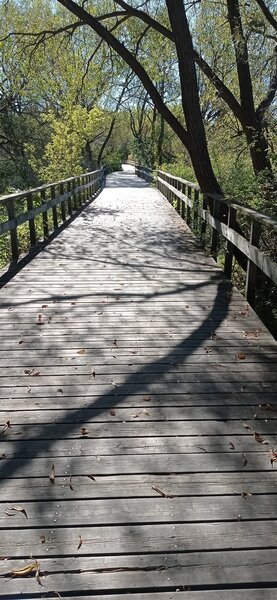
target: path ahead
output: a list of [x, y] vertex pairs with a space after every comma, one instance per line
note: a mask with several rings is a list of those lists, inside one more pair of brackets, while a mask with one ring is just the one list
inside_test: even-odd
[[[163, 197], [129, 172], [110, 176], [107, 187], [91, 205], [39, 255], [1, 290], [1, 377], [0, 528], [0, 599], [18, 598], [65, 597], [102, 599], [141, 600], [220, 600], [276, 600], [277, 594], [277, 504], [276, 443], [276, 344], [238, 292], [231, 287], [213, 260], [204, 255], [180, 218]], [[10, 578], [10, 571], [34, 564], [36, 558], [40, 565], [40, 577], [23, 575]]]

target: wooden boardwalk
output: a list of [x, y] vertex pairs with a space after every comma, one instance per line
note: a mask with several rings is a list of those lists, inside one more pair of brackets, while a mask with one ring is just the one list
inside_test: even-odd
[[[161, 195], [133, 175], [125, 173], [109, 177], [107, 187], [89, 207], [42, 252], [1, 290], [1, 351], [0, 538], [0, 599], [59, 597], [101, 600], [172, 600], [277, 600], [277, 453], [276, 370], [277, 360], [276, 343], [238, 292], [230, 286], [213, 260], [203, 254], [185, 224]], [[40, 575], [17, 572], [38, 560]]]

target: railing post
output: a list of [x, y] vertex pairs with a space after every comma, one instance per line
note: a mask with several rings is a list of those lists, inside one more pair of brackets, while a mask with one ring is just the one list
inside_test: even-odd
[[193, 228], [197, 235], [198, 235], [199, 231], [199, 217], [198, 213], [199, 199], [199, 191], [196, 187], [194, 190], [194, 199], [193, 206], [194, 204], [193, 213]]
[[[42, 214], [43, 227], [43, 231], [44, 241], [48, 240], [49, 234], [48, 215], [47, 208]], [[42, 190], [41, 193], [41, 204], [42, 206], [47, 203], [45, 190]]]
[[66, 187], [69, 194], [69, 195], [67, 203], [68, 207], [68, 213], [71, 218], [72, 216], [72, 204], [71, 187], [71, 181], [68, 181]]
[[[187, 225], [190, 227], [191, 221], [191, 209], [189, 205], [187, 205], [186, 218]], [[189, 184], [188, 187], [188, 191], [187, 195], [189, 200], [191, 200], [191, 188]]]
[[[17, 227], [11, 229], [10, 232], [11, 252], [13, 261], [17, 261], [19, 257], [18, 235], [17, 231]], [[14, 219], [16, 215], [15, 212], [14, 200], [10, 198], [7, 202], [7, 208], [8, 218], [9, 220]]]
[[[63, 199], [61, 202], [61, 213], [62, 221], [64, 222], [66, 221], [66, 217], [65, 202]], [[60, 183], [59, 186], [59, 192], [62, 197], [64, 194], [64, 183]]]
[[[54, 231], [57, 227], [58, 229], [58, 220], [57, 211], [57, 207], [55, 204], [52, 208], [53, 222], [53, 229]], [[56, 189], [55, 185], [52, 185], [50, 189], [51, 193], [51, 200], [55, 200], [56, 196]]]
[[76, 179], [75, 177], [71, 183], [72, 185], [71, 189], [72, 191], [73, 205], [73, 211], [76, 212], [77, 208], [77, 204], [76, 187]]
[[[202, 218], [200, 235], [200, 239], [203, 244], [204, 242], [204, 238], [206, 234], [207, 224], [207, 222]], [[207, 211], [208, 206], [208, 202], [207, 198], [205, 194], [203, 194], [202, 205], [202, 209], [205, 211]]]
[[[232, 243], [228, 240], [227, 239], [227, 244], [225, 256], [224, 268], [224, 272], [228, 278], [231, 278], [232, 274], [233, 258], [233, 250], [234, 248]], [[227, 224], [229, 228], [233, 229], [235, 225], [236, 221], [236, 213], [237, 211], [231, 206], [229, 206], [228, 213], [228, 217]]]
[[[250, 305], [254, 305], [257, 279], [258, 269], [256, 265], [248, 258], [247, 262], [246, 281], [246, 298]], [[261, 225], [259, 222], [252, 219], [250, 229], [250, 244], [258, 248], [260, 239], [261, 231]]]
[[[212, 228], [211, 249], [210, 251], [214, 259], [217, 260], [217, 256], [219, 243], [219, 235], [218, 231], [214, 228]], [[220, 205], [219, 201], [215, 198], [213, 198], [213, 206], [212, 215], [214, 219], [218, 219], [220, 209]]]
[[[36, 237], [35, 220], [36, 219], [32, 218], [28, 220], [29, 225], [29, 229], [30, 245], [33, 246], [36, 244]], [[30, 192], [27, 196], [27, 207], [28, 211], [32, 211], [33, 209], [33, 196]]]

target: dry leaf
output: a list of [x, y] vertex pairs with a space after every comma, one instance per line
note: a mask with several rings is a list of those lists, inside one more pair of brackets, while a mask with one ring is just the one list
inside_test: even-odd
[[6, 430], [10, 428], [11, 428], [11, 423], [9, 419], [5, 424], [3, 428], [2, 433], [5, 433]]
[[6, 459], [7, 457], [5, 453], [2, 453], [0, 456], [0, 461]]
[[72, 491], [74, 491], [74, 488], [72, 482], [72, 476], [70, 473], [69, 482], [69, 486]]
[[80, 349], [82, 350], [77, 351], [77, 354], [84, 354], [86, 352], [85, 349]]
[[58, 388], [57, 391], [58, 392], [63, 393], [63, 389], [62, 388]]
[[151, 401], [151, 397], [149, 396], [143, 396], [143, 401]]
[[252, 433], [253, 431], [251, 427], [246, 423], [242, 421], [241, 422], [242, 426], [246, 429]]
[[92, 372], [92, 377], [95, 378], [96, 376], [96, 374], [94, 370]]
[[110, 410], [109, 412], [111, 416], [115, 416], [116, 414], [114, 410]]
[[252, 496], [252, 493], [247, 492], [243, 491], [241, 494], [242, 498], [246, 500], [248, 497]]
[[44, 544], [46, 543], [46, 537], [43, 535], [41, 535], [40, 538], [41, 543]]
[[83, 540], [81, 535], [79, 535], [79, 543], [77, 549], [78, 550], [80, 549], [83, 543]]
[[113, 381], [111, 381], [111, 383], [114, 387], [118, 388], [118, 385]]
[[19, 506], [13, 506], [7, 510], [12, 511], [14, 511], [23, 513], [28, 520], [28, 517], [26, 511], [23, 507]]
[[210, 339], [215, 340], [219, 339], [218, 338], [217, 334], [214, 332], [213, 332], [210, 337]]
[[114, 346], [118, 347], [117, 341], [118, 340], [114, 339], [113, 344]]
[[268, 450], [270, 458], [271, 466], [273, 467], [274, 462], [276, 462], [277, 460], [277, 452], [272, 449]]
[[157, 492], [157, 493], [163, 497], [172, 499], [175, 497], [171, 495], [169, 495], [165, 492], [164, 492], [159, 488], [156, 486], [152, 486], [152, 489]]
[[260, 404], [259, 407], [261, 410], [277, 412], [277, 405], [273, 405], [269, 403], [265, 403], [267, 404]]
[[19, 569], [12, 569], [10, 572], [12, 576], [19, 576], [21, 577], [26, 576], [30, 574], [34, 571], [37, 571], [38, 567], [39, 569], [39, 564], [40, 563], [36, 562], [25, 566]]
[[264, 439], [258, 432], [254, 432], [253, 434], [256, 441], [259, 443], [267, 444], [267, 443]]
[[76, 302], [71, 302], [71, 305], [76, 305]]
[[94, 476], [92, 475], [87, 475], [88, 478], [95, 482], [96, 482], [96, 480]]
[[43, 587], [43, 585], [40, 578], [40, 569], [39, 565], [38, 565], [35, 576], [37, 581], [39, 585]]
[[235, 356], [237, 360], [244, 360], [246, 359], [246, 355], [244, 353], [240, 352], [237, 352]]
[[55, 482], [55, 468], [54, 464], [53, 464], [49, 473], [49, 478], [52, 484], [56, 483]]
[[85, 427], [82, 427], [81, 430], [81, 434], [82, 436], [86, 436], [90, 433], [89, 432]]
[[242, 455], [244, 459], [243, 463], [243, 467], [247, 467], [246, 466], [248, 462], [245, 454], [243, 452]]
[[44, 308], [49, 307], [47, 306], [49, 305], [45, 304], [41, 306], [43, 307], [41, 308]]
[[24, 340], [21, 340], [17, 343], [20, 345], [24, 343]]
[[230, 449], [234, 450], [235, 448], [235, 444], [234, 446], [233, 442], [229, 442]]

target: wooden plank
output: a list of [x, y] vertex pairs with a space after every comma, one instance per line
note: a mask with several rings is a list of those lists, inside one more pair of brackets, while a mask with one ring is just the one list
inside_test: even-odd
[[[28, 527], [80, 527], [84, 529], [90, 526], [93, 514], [93, 526], [120, 525], [129, 525], [141, 523], [161, 523], [174, 524], [181, 521], [185, 523], [202, 521], [201, 522], [233, 521], [255, 519], [275, 519], [277, 495], [265, 495], [251, 496], [246, 500], [239, 495], [227, 496], [216, 496], [212, 499], [204, 497], [177, 497], [173, 499], [163, 498], [157, 494], [157, 498], [125, 498], [93, 500], [66, 499], [60, 501], [58, 507], [56, 501], [47, 500], [37, 503], [25, 501], [24, 508], [27, 514]], [[0, 516], [0, 528], [16, 529], [21, 526], [26, 527], [26, 516], [22, 513], [16, 512], [10, 516], [13, 512], [8, 505], [1, 505]]]
[[[57, 457], [55, 461], [55, 468], [57, 475], [65, 477], [80, 475], [87, 476], [92, 473], [95, 477], [102, 475], [145, 473], [177, 473], [190, 472], [205, 473], [215, 470], [222, 472], [232, 472], [241, 470], [260, 471], [272, 471], [272, 466], [269, 452], [264, 451], [252, 452], [244, 456], [238, 452], [207, 453], [199, 454], [164, 454], [162, 460], [157, 461], [157, 454], [149, 455], [101, 456]], [[50, 458], [38, 458], [32, 461], [31, 467], [28, 459], [21, 458], [19, 454], [20, 448], [18, 448], [18, 458], [1, 460], [0, 478], [11, 477], [28, 477], [31, 468], [31, 475], [35, 477], [48, 476], [52, 463]], [[50, 445], [45, 441], [45, 448]]]
[[[1, 530], [0, 543], [1, 557], [19, 557], [30, 560], [30, 554], [44, 560], [52, 556], [62, 555], [84, 558], [88, 552], [93, 557], [99, 555], [100, 561], [105, 559], [105, 554], [123, 554], [127, 563], [129, 553], [135, 554], [139, 552], [143, 554], [157, 552], [157, 544], [159, 544], [158, 551], [166, 553], [185, 552], [188, 557], [190, 552], [203, 551], [203, 558], [209, 550], [222, 551], [230, 549], [237, 550], [232, 554], [239, 555], [246, 547], [251, 554], [256, 547], [265, 548], [264, 555], [276, 570], [274, 563], [275, 555], [271, 557], [272, 552], [265, 549], [276, 546], [277, 524], [276, 520], [264, 521], [255, 520], [242, 521], [238, 520], [227, 522], [161, 524], [141, 525], [105, 526], [99, 527], [92, 524], [85, 527], [55, 527], [55, 522], [48, 528], [42, 528], [30, 529], [25, 525], [17, 530]], [[77, 555], [77, 549], [80, 534], [83, 539], [83, 543]], [[2, 573], [6, 566], [6, 562], [0, 568]], [[45, 536], [45, 545], [41, 541], [41, 536]], [[144, 587], [142, 578], [140, 586]], [[253, 585], [253, 581], [247, 582]]]
[[[11, 427], [5, 430], [4, 437], [2, 433], [2, 439], [13, 440], [19, 440], [18, 435], [23, 439], [70, 439], [83, 437], [81, 433], [81, 427], [85, 427], [88, 432], [87, 434], [88, 438], [133, 437], [142, 437], [177, 436], [185, 434], [191, 436], [214, 435], [241, 435], [244, 429], [240, 420], [218, 420], [184, 421], [180, 420], [176, 421], [151, 421], [135, 419], [129, 422], [117, 422], [112, 419], [109, 423], [101, 422], [97, 423], [80, 420], [79, 424], [75, 423], [61, 423], [57, 422], [53, 423], [29, 424], [24, 423], [17, 425], [11, 420]], [[264, 435], [276, 435], [277, 431], [277, 426], [276, 419], [271, 421], [272, 420], [248, 420], [247, 423], [253, 430]], [[114, 407], [116, 411], [116, 403]]]
[[276, 471], [264, 472], [249, 471], [224, 473], [194, 473], [162, 474], [151, 475], [151, 474], [98, 475], [94, 482], [90, 477], [74, 475], [71, 479], [72, 490], [69, 485], [69, 476], [61, 477], [56, 474], [55, 485], [49, 487], [49, 480], [48, 475], [37, 477], [32, 477], [30, 472], [26, 478], [18, 478], [2, 479], [1, 484], [1, 502], [18, 503], [30, 500], [30, 488], [32, 492], [32, 500], [50, 500], [96, 498], [119, 498], [140, 497], [155, 498], [160, 495], [153, 486], [159, 489], [168, 495], [176, 497], [201, 496], [210, 497], [211, 502], [213, 496], [224, 495], [229, 496], [242, 495], [244, 491], [253, 494], [272, 494], [276, 496], [277, 488]]
[[[261, 411], [259, 407], [247, 406], [205, 406], [197, 407], [193, 406], [161, 407], [148, 406], [146, 401], [143, 406], [135, 407], [121, 408], [117, 398], [107, 407], [101, 407], [101, 397], [92, 401], [91, 393], [87, 391], [89, 399], [86, 403], [90, 406], [79, 405], [71, 406], [70, 401], [64, 410], [57, 409], [53, 410], [39, 408], [39, 416], [36, 407], [32, 406], [31, 410], [27, 399], [24, 410], [18, 409], [11, 410], [7, 405], [0, 410], [0, 423], [5, 423], [8, 417], [13, 425], [19, 424], [28, 425], [39, 422], [46, 423], [56, 422], [61, 423], [77, 423], [117, 422], [122, 423], [141, 421], [159, 422], [163, 421], [172, 422], [181, 421], [186, 423], [207, 420], [230, 421], [243, 419], [248, 420], [255, 419], [255, 429], [259, 430], [259, 424], [265, 420], [272, 422], [277, 420], [277, 411]], [[48, 387], [44, 393], [44, 388], [32, 389], [33, 393], [37, 392], [51, 395]], [[71, 395], [67, 389], [68, 398]], [[78, 392], [82, 397], [82, 390]], [[33, 397], [30, 392], [29, 399]], [[74, 385], [72, 395], [74, 396]], [[56, 387], [53, 391], [57, 393]], [[4, 397], [9, 398], [8, 394]]]
[[[159, 437], [134, 438], [122, 439], [103, 439], [95, 440], [87, 439], [61, 440], [52, 442], [47, 449], [45, 443], [38, 440], [23, 440], [19, 439], [13, 442], [1, 440], [1, 452], [10, 459], [19, 455], [30, 458], [43, 457], [74, 457], [85, 456], [125, 455], [166, 454], [174, 453], [186, 454], [191, 453], [228, 452], [257, 452], [261, 447], [254, 445], [252, 436], [242, 435], [233, 435], [231, 436], [201, 436], [200, 440], [198, 436], [179, 436], [175, 438], [163, 436]], [[277, 441], [274, 435], [267, 435], [266, 437], [269, 447], [274, 447]]]
[[[277, 594], [277, 587], [275, 588], [268, 588], [264, 589], [258, 588], [230, 590], [208, 591], [209, 590], [197, 592], [189, 591], [183, 592], [179, 588], [174, 592], [151, 592], [151, 596], [153, 600], [172, 600], [177, 593], [179, 597], [175, 600], [276, 600]], [[134, 600], [134, 594], [121, 594], [117, 593], [112, 595], [88, 596], [82, 596], [82, 600], [108, 600]], [[149, 594], [135, 594], [135, 600], [149, 600]], [[63, 596], [64, 600], [71, 600], [73, 597]]]
[[[258, 584], [262, 584], [266, 581], [274, 585], [276, 581], [276, 568], [277, 550], [255, 550], [239, 551], [232, 551], [172, 554], [143, 555], [90, 558], [81, 557], [44, 559], [40, 569], [48, 574], [41, 577], [45, 592], [57, 589], [67, 592], [90, 591], [99, 592], [103, 590], [116, 591], [135, 591], [157, 589], [171, 590], [176, 586], [182, 586], [185, 580], [187, 587], [223, 585], [227, 586], [235, 581], [237, 588], [244, 584], [254, 586]], [[30, 578], [20, 578], [20, 589], [22, 593], [37, 593], [41, 591], [34, 576]], [[10, 577], [4, 588], [11, 593], [18, 589], [18, 580]], [[9, 570], [15, 562], [9, 561], [5, 566], [7, 579]]]

